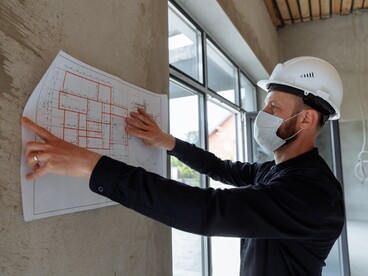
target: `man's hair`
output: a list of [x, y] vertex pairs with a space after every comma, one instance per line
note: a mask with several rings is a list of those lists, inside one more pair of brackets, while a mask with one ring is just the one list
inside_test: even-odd
[[296, 95], [295, 100], [295, 104], [293, 112], [296, 114], [307, 108], [315, 110], [318, 114], [318, 124], [317, 126], [319, 130], [325, 123], [328, 120], [329, 116], [323, 114], [319, 111], [317, 110], [305, 103], [302, 97]]

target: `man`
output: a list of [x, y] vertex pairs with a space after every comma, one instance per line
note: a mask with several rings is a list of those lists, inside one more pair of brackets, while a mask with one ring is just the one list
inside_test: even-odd
[[126, 130], [129, 134], [142, 138], [147, 146], [166, 148], [169, 153], [198, 171], [222, 182], [237, 187], [223, 190], [203, 189], [193, 187], [147, 172], [141, 168], [134, 167], [65, 142], [24, 117], [21, 122], [45, 142], [29, 142], [25, 152], [29, 166], [35, 170], [25, 177], [32, 179], [51, 173], [89, 178], [92, 190], [142, 214], [173, 227], [200, 235], [237, 237], [242, 238], [240, 275], [320, 275], [326, 259], [334, 243], [341, 233], [344, 222], [344, 206], [342, 188], [313, 145], [326, 118], [337, 119], [342, 98], [342, 87], [340, 77], [334, 68], [325, 61], [311, 57], [300, 57], [276, 66], [269, 80], [260, 81], [258, 85], [268, 91], [264, 107], [255, 120], [255, 138], [262, 147], [274, 153], [274, 161], [261, 164], [253, 164], [221, 160], [211, 153], [184, 142], [162, 131], [153, 120], [142, 109], [131, 113], [131, 118], [126, 119], [128, 125]]

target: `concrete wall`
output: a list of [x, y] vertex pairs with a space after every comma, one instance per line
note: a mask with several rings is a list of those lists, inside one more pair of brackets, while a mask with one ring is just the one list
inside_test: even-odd
[[94, 0], [36, 0], [32, 1], [10, 0], [0, 2], [0, 275], [171, 275], [171, 252], [170, 229], [119, 206], [110, 207], [49, 218], [25, 223], [22, 214], [19, 167], [21, 155], [21, 137], [20, 118], [26, 101], [57, 53], [61, 49], [83, 61], [134, 84], [158, 93], [168, 93], [167, 20], [167, 0], [133, 0], [129, 1], [111, 0], [102, 1]]
[[225, 12], [254, 53], [267, 71], [271, 73], [275, 65], [279, 62], [278, 41], [278, 35], [266, 8], [264, 1], [254, 0], [249, 1], [239, 0], [217, 0]]
[[[287, 27], [279, 31], [280, 45], [283, 60], [302, 55], [310, 55], [319, 57], [325, 59], [335, 66], [342, 78], [344, 89], [344, 97], [341, 109], [340, 130], [344, 181], [347, 212], [347, 218], [354, 220], [364, 220], [368, 221], [368, 213], [367, 215], [368, 203], [367, 199], [368, 191], [368, 182], [362, 185], [354, 173], [354, 169], [357, 162], [357, 155], [362, 150], [363, 136], [363, 124], [360, 105], [365, 115], [363, 119], [368, 120], [368, 53], [367, 49], [368, 41], [368, 31], [366, 27], [368, 24], [368, 13], [363, 13], [329, 19], [324, 21], [304, 23], [299, 25]], [[364, 168], [368, 173], [368, 165]], [[368, 150], [368, 143], [365, 149]]]

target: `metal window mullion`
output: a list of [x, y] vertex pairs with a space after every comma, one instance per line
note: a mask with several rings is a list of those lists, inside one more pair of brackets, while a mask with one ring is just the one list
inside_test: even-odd
[[[204, 89], [203, 106], [203, 110], [202, 114], [204, 131], [203, 130], [204, 142], [204, 147], [207, 151], [209, 149], [208, 120], [208, 109], [207, 105], [208, 101], [208, 75], [207, 42], [207, 35], [204, 31], [202, 34], [202, 51], [203, 81]], [[203, 236], [202, 239], [203, 248], [202, 252], [203, 256], [203, 276], [208, 276], [212, 275], [212, 263], [211, 242], [211, 238]], [[210, 185], [210, 181], [208, 176], [205, 176], [205, 186], [207, 189]]]
[[[211, 239], [210, 237], [202, 236], [202, 261], [203, 259], [202, 268], [203, 276], [208, 276], [212, 275], [212, 264], [211, 243]], [[203, 120], [203, 133], [204, 147], [207, 151], [209, 149], [208, 120], [207, 104], [208, 100], [208, 95], [206, 92], [203, 97], [203, 101], [202, 108], [201, 117]], [[205, 187], [203, 188], [208, 188], [210, 185], [210, 180], [208, 176], [204, 176]]]
[[203, 84], [205, 89], [208, 90], [208, 71], [207, 46], [207, 35], [204, 31], [202, 34], [202, 52], [203, 70]]
[[[330, 133], [332, 148], [333, 170], [337, 178], [340, 182], [344, 191], [344, 187], [343, 182], [341, 149], [339, 131], [339, 121], [330, 121]], [[351, 276], [350, 268], [350, 264], [348, 250], [346, 222], [343, 228], [342, 233], [338, 241], [339, 247], [340, 262], [342, 269], [342, 276]]]
[[[236, 128], [237, 133], [236, 134], [238, 139], [240, 136], [240, 141], [237, 141], [238, 145], [237, 146], [237, 150], [238, 160], [240, 155], [242, 156], [241, 160], [245, 160], [245, 146], [243, 142], [243, 141], [247, 141], [245, 139], [245, 131], [243, 122], [245, 114], [242, 110], [239, 114], [240, 118], [237, 120], [237, 124], [240, 124], [240, 128], [238, 125]], [[237, 95], [238, 101], [238, 105], [241, 109], [242, 108], [242, 104], [241, 87], [241, 72], [240, 68], [237, 68], [237, 88], [238, 92]], [[239, 151], [239, 147], [240, 143], [243, 143], [240, 150]], [[239, 129], [241, 132], [241, 134], [238, 133]], [[241, 149], [241, 153], [240, 151]]]

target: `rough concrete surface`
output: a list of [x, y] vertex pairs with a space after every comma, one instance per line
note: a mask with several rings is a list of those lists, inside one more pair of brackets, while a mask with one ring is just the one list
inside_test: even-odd
[[33, 90], [60, 49], [87, 63], [136, 85], [158, 93], [168, 93], [167, 22], [167, 0], [122, 1], [116, 0], [101, 1], [95, 0], [56, 0], [48, 1], [0, 0], [0, 211], [0, 275], [171, 275], [170, 229], [119, 206], [110, 207], [38, 220], [27, 223], [23, 220], [20, 183], [21, 134], [20, 119], [24, 106]]

